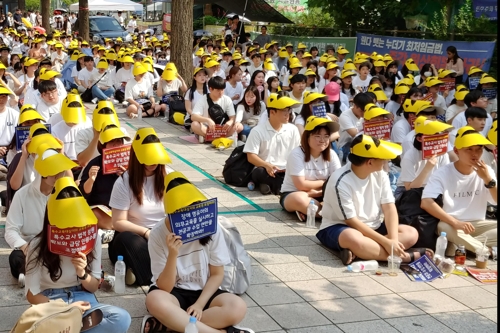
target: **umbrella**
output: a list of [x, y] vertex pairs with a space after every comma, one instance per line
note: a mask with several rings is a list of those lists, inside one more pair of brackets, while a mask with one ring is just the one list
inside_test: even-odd
[[46, 32], [46, 31], [43, 27], [37, 26], [36, 26], [32, 29], [36, 30], [41, 34], [45, 34]]
[[21, 19], [24, 25], [28, 28], [32, 28], [32, 24], [25, 18], [24, 17], [22, 18]]
[[251, 20], [250, 20], [245, 17], [244, 17], [241, 15], [235, 13], [231, 13], [226, 15], [226, 18], [231, 18], [235, 15], [239, 15], [239, 19], [244, 23], [251, 23]]
[[57, 8], [53, 11], [58, 11], [62, 13], [66, 13], [67, 11], [67, 9], [61, 8]]
[[202, 29], [194, 31], [193, 30], [193, 35], [196, 37], [201, 37], [205, 36], [209, 37], [214, 35], [210, 32], [206, 30], [200, 30]]

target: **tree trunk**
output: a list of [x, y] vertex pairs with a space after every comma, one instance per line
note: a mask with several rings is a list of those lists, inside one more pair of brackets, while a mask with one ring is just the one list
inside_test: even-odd
[[82, 37], [85, 40], [90, 42], [89, 31], [89, 8], [88, 10], [89, 4], [88, 6], [89, 1], [87, 0], [79, 0], [79, 5], [78, 22], [79, 20], [78, 28], [79, 26], [78, 36]]
[[50, 0], [42, 0], [41, 5], [42, 26], [45, 30], [46, 30], [47, 34], [51, 32], [50, 21], [49, 19], [51, 15], [50, 14]]
[[18, 8], [22, 10], [24, 13], [25, 9], [25, 0], [18, 0]]
[[171, 49], [171, 60], [176, 66], [180, 75], [188, 82], [191, 82], [191, 79], [193, 71], [193, 63], [191, 55], [193, 53], [192, 49], [193, 39], [193, 12], [194, 0], [183, 0], [181, 1], [172, 1]]

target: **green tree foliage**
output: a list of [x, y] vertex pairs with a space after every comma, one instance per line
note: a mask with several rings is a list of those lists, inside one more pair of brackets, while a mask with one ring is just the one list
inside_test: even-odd
[[[26, 10], [30, 10], [34, 11], [42, 9], [41, 8], [41, 1], [39, 0], [25, 0], [25, 6]], [[79, 1], [75, 0], [61, 0], [62, 7], [70, 7], [68, 6], [74, 3]]]

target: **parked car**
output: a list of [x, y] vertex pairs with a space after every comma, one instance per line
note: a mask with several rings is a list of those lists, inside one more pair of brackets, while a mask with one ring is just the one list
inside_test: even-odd
[[124, 28], [120, 25], [118, 21], [113, 17], [103, 16], [89, 16], [90, 37], [94, 42], [99, 43], [104, 43], [104, 38], [110, 38], [114, 40], [120, 36], [125, 42], [132, 42], [132, 37], [130, 33]]

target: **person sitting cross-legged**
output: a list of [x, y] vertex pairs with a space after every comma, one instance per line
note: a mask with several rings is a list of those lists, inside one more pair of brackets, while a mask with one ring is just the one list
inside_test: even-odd
[[395, 256], [401, 257], [403, 262], [410, 262], [427, 253], [430, 258], [435, 254], [430, 249], [418, 248], [410, 248], [417, 242], [418, 233], [415, 228], [405, 225], [399, 225], [398, 217], [388, 175], [383, 170], [385, 162], [401, 154], [402, 148], [397, 144], [381, 140], [365, 135], [359, 135], [352, 140], [348, 158], [350, 162], [333, 173], [326, 186], [322, 214], [323, 218], [320, 230], [316, 235], [323, 245], [333, 250], [340, 251], [342, 263], [348, 265], [357, 257], [367, 260], [373, 260], [385, 261], [393, 249]]

